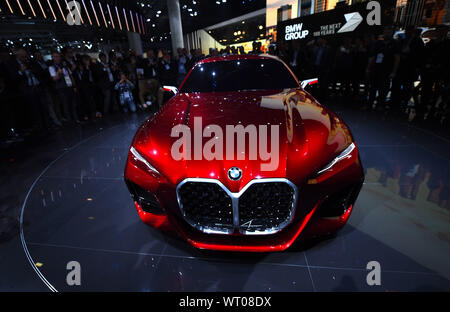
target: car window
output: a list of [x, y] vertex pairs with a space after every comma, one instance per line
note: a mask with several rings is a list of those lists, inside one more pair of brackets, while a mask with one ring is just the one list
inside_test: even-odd
[[181, 88], [180, 92], [184, 93], [203, 92], [220, 92], [233, 91], [256, 90], [270, 90], [299, 87], [298, 83], [290, 72], [282, 62], [274, 59], [243, 59], [239, 60], [220, 61], [198, 64], [192, 71]]

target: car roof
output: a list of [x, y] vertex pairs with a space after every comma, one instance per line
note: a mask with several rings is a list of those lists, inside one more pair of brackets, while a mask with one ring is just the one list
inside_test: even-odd
[[239, 60], [254, 59], [274, 59], [280, 61], [281, 61], [278, 57], [267, 54], [262, 54], [258, 55], [252, 54], [248, 54], [244, 55], [229, 55], [225, 56], [209, 57], [202, 60], [197, 63], [198, 64], [203, 64], [212, 62], [225, 61]]

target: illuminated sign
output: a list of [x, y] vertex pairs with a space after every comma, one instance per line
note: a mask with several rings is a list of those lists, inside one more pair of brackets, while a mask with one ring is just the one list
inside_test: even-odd
[[309, 33], [309, 31], [307, 30], [303, 30], [303, 23], [297, 23], [299, 24], [290, 25], [286, 26], [285, 33], [285, 39], [286, 41], [291, 40], [302, 39], [306, 37]]
[[286, 21], [279, 22], [277, 26], [277, 38], [285, 41], [304, 40], [312, 40], [319, 37], [346, 35], [363, 35], [369, 33], [381, 33], [383, 27], [393, 25], [395, 9], [395, 0], [386, 0], [381, 4], [377, 1], [371, 1], [348, 6], [343, 6], [339, 8], [311, 15], [304, 16]]

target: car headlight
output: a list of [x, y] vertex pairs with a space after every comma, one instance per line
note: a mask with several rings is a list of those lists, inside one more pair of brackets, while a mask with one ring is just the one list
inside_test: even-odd
[[326, 180], [332, 176], [350, 165], [354, 162], [355, 152], [357, 149], [355, 144], [352, 143], [343, 151], [329, 163], [320, 170], [315, 173], [313, 177], [308, 180], [308, 184], [317, 184], [322, 182]]
[[317, 175], [319, 175], [331, 169], [337, 164], [343, 160], [351, 157], [351, 154], [356, 147], [357, 146], [353, 143], [351, 143], [340, 155], [335, 158], [321, 170], [317, 172]]
[[160, 174], [158, 170], [149, 163], [133, 146], [132, 148], [131, 146], [130, 151], [134, 159], [134, 163], [138, 163], [143, 164], [151, 171], [156, 172], [154, 173]]

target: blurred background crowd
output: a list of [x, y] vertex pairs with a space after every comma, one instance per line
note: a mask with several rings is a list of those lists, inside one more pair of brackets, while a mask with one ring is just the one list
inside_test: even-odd
[[40, 51], [28, 51], [23, 48], [15, 49], [11, 57], [8, 50], [3, 50], [0, 66], [1, 127], [1, 136], [9, 142], [20, 140], [26, 135], [58, 130], [62, 127], [88, 122], [93, 122], [111, 113], [133, 113], [137, 111], [157, 111], [162, 105], [164, 97], [162, 85], [178, 85], [192, 66], [201, 58], [194, 50], [192, 55], [183, 49], [178, 49], [178, 56], [175, 60], [167, 50], [148, 50], [145, 59], [132, 50], [127, 51], [113, 50], [108, 53], [99, 52], [97, 58], [87, 54], [76, 54], [69, 46], [51, 52], [51, 59], [46, 61]]
[[425, 43], [420, 35], [422, 30], [411, 27], [407, 28], [401, 33], [395, 33], [393, 28], [386, 27], [383, 34], [378, 36], [372, 35], [359, 38], [345, 38], [339, 41], [329, 42], [322, 38], [315, 41], [311, 41], [301, 44], [297, 41], [290, 46], [285, 44], [279, 47], [276, 54], [289, 64], [298, 77], [319, 77], [319, 84], [313, 92], [322, 102], [332, 101], [364, 109], [373, 109], [390, 113], [403, 114], [408, 121], [439, 123], [440, 126], [448, 128], [450, 115], [449, 98], [449, 42], [446, 28], [439, 32], [436, 38]]
[[[66, 126], [95, 121], [111, 113], [133, 113], [141, 111], [156, 112], [168, 98], [162, 87], [166, 85], [178, 87], [192, 67], [202, 58], [245, 53], [242, 47], [227, 47], [221, 50], [209, 49], [209, 55], [204, 55], [200, 49], [177, 49], [175, 53], [166, 49], [145, 51], [144, 55], [139, 55], [133, 50], [116, 49], [106, 52], [97, 52], [95, 56], [76, 53], [69, 47], [51, 51], [51, 59], [45, 61], [41, 52], [19, 48], [13, 51], [2, 50], [0, 62], [1, 139], [8, 143], [22, 140], [26, 135], [55, 131]], [[410, 27], [401, 33], [395, 33], [392, 28], [385, 28], [384, 33], [378, 36], [372, 35], [361, 38], [346, 38], [329, 42], [322, 38], [310, 41], [294, 41], [291, 45], [282, 40], [278, 45], [270, 44], [265, 52], [259, 42], [254, 42], [251, 54], [261, 54], [266, 53], [278, 56], [288, 65], [300, 80], [318, 77], [320, 82], [309, 90], [324, 104], [331, 103], [345, 105], [364, 110], [374, 110], [400, 115], [405, 121], [429, 124], [445, 129], [449, 129], [449, 42], [446, 29], [429, 42], [424, 42], [420, 35], [421, 29]]]

